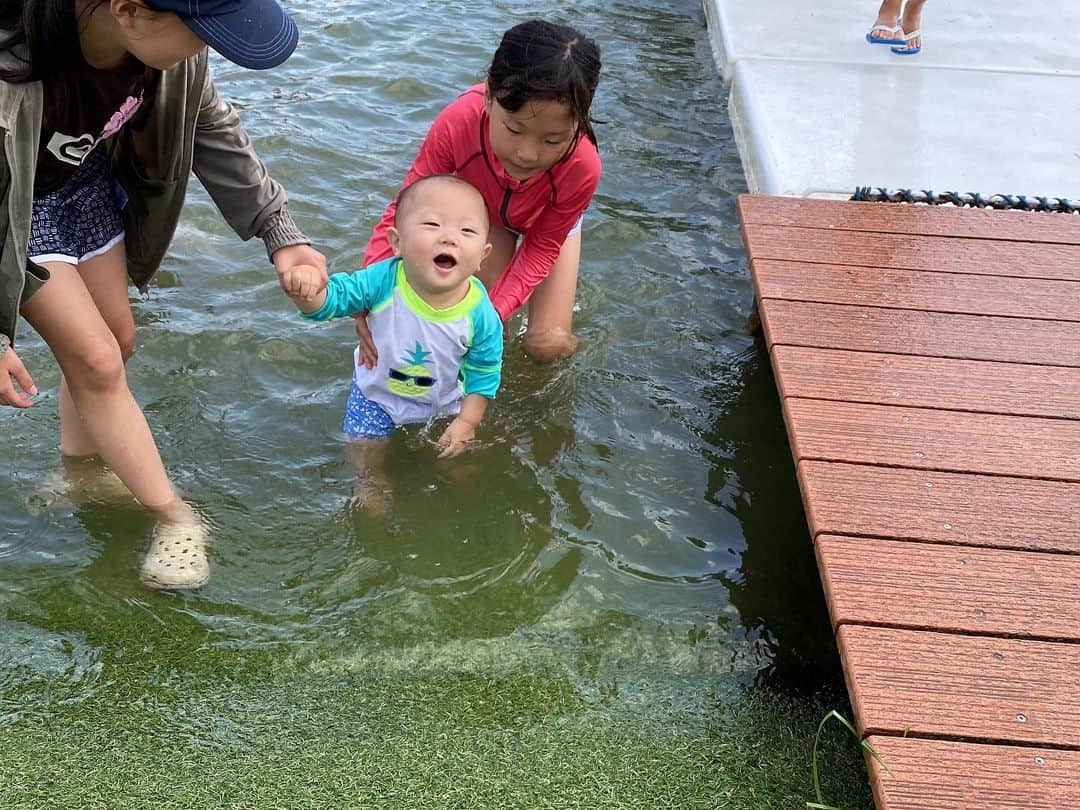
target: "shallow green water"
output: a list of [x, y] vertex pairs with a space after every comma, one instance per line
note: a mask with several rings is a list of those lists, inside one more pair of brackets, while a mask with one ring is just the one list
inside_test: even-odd
[[[3, 806], [35, 806], [70, 795], [86, 806], [141, 806], [152, 799], [181, 806], [610, 806], [791, 807], [810, 797], [808, 740], [824, 710], [846, 706], [767, 359], [745, 328], [753, 299], [733, 205], [744, 184], [699, 7], [677, 2], [583, 2], [569, 12], [556, 3], [310, 3], [291, 3], [303, 32], [302, 47], [283, 69], [264, 76], [217, 64], [218, 88], [237, 105], [271, 172], [289, 189], [295, 216], [339, 270], [356, 267], [371, 226], [399, 181], [430, 120], [457, 91], [480, 78], [503, 29], [530, 14], [560, 17], [595, 35], [603, 47], [604, 71], [595, 111], [606, 175], [586, 220], [577, 327], [584, 349], [556, 369], [535, 367], [511, 344], [501, 394], [482, 430], [483, 447], [460, 463], [437, 467], [423, 430], [395, 437], [388, 467], [395, 493], [393, 513], [383, 520], [345, 508], [351, 477], [338, 434], [352, 355], [350, 324], [310, 327], [295, 319], [257, 245], [237, 241], [197, 183], [159, 284], [135, 307], [140, 342], [129, 375], [178, 484], [214, 523], [213, 580], [200, 594], [185, 597], [147, 592], [135, 579], [151, 523], [133, 504], [45, 505], [41, 492], [57, 473], [56, 367], [27, 328], [20, 348], [43, 393], [30, 412], [0, 414], [0, 451], [11, 480], [0, 492], [0, 762], [11, 778], [0, 790]], [[833, 738], [833, 799], [867, 802], [858, 754]]]

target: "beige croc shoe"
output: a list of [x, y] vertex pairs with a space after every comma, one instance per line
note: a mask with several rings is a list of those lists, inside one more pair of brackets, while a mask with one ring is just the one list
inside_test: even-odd
[[159, 523], [155, 529], [150, 547], [143, 562], [140, 572], [140, 580], [148, 587], [165, 590], [192, 589], [201, 587], [209, 581], [210, 571], [205, 549], [209, 533], [203, 524]]

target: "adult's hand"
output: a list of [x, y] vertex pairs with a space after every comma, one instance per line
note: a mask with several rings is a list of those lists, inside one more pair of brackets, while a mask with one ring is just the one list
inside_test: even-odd
[[289, 271], [300, 266], [314, 267], [319, 273], [316, 288], [311, 294], [317, 293], [325, 288], [328, 282], [326, 259], [324, 255], [310, 246], [302, 244], [279, 248], [272, 256], [272, 260], [278, 275], [279, 283], [282, 289], [286, 294], [290, 294], [289, 286], [292, 282]]
[[38, 391], [30, 375], [25, 368], [14, 349], [7, 344], [6, 336], [0, 336], [0, 350], [4, 350], [0, 357], [0, 402], [7, 405], [18, 408], [30, 408], [33, 403], [28, 395], [36, 395]]

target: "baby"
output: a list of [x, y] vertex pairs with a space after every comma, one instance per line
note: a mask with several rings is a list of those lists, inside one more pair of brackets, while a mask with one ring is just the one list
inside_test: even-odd
[[400, 424], [425, 423], [438, 415], [455, 414], [439, 440], [440, 458], [457, 457], [470, 442], [500, 384], [503, 343], [503, 326], [482, 284], [473, 277], [491, 249], [487, 209], [483, 197], [470, 183], [448, 174], [421, 178], [400, 191], [393, 225], [387, 232], [395, 256], [356, 272], [332, 275], [326, 288], [318, 291], [320, 279], [317, 269], [299, 266], [283, 275], [284, 288], [306, 319], [323, 320], [366, 312], [380, 360], [371, 370], [355, 358], [353, 384], [346, 410], [343, 428], [350, 441], [350, 457], [362, 473], [381, 480], [381, 459], [386, 440]]

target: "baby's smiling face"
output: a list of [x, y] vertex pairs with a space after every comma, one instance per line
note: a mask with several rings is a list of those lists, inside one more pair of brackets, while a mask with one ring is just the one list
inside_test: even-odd
[[481, 263], [491, 250], [488, 240], [488, 217], [485, 203], [478, 191], [467, 183], [451, 178], [434, 177], [419, 181], [416, 187], [408, 190], [401, 199], [393, 227], [387, 231], [392, 248], [403, 259], [408, 283], [430, 304], [439, 307], [452, 306], [454, 294], [465, 295], [468, 278], [479, 270]]

